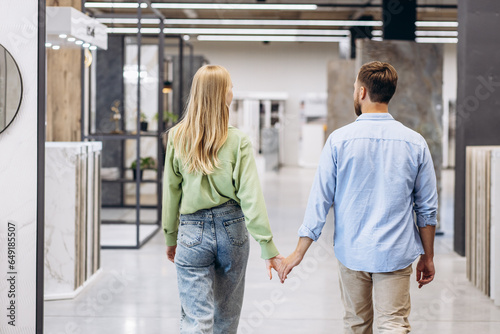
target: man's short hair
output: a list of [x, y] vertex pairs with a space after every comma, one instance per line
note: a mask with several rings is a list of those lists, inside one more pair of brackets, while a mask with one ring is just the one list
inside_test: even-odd
[[372, 102], [388, 104], [394, 94], [395, 93], [398, 79], [397, 73], [393, 66], [388, 63], [378, 61], [374, 61], [364, 64], [360, 69], [358, 75], [358, 82], [367, 88], [368, 94]]

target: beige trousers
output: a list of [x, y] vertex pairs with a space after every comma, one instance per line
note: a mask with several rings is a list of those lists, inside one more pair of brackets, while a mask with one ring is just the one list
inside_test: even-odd
[[342, 300], [345, 308], [344, 321], [344, 334], [369, 334], [373, 333], [372, 327], [374, 318], [373, 305], [375, 306], [376, 314], [376, 325], [380, 334], [398, 334], [409, 333], [411, 329], [408, 319], [411, 307], [410, 298], [410, 276], [412, 272], [412, 266], [396, 271], [385, 273], [371, 273], [351, 270], [338, 261], [339, 267], [339, 280]]

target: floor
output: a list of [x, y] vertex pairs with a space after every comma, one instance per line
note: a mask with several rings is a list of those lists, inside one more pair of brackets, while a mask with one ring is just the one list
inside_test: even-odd
[[[160, 232], [140, 250], [102, 250], [102, 271], [99, 277], [74, 300], [45, 302], [45, 334], [81, 333], [132, 334], [178, 334], [179, 303], [174, 265], [166, 260], [163, 238]], [[294, 270], [285, 284], [281, 285], [275, 276], [271, 282], [266, 277], [264, 263], [259, 257], [259, 250], [256, 242], [251, 242], [251, 254], [247, 272], [246, 295], [243, 307], [239, 333], [274, 334], [311, 334], [342, 333], [342, 315], [343, 311], [338, 284], [337, 267], [331, 245], [333, 230], [331, 221], [327, 225], [320, 240], [312, 246], [302, 264]], [[443, 192], [441, 198], [441, 230], [445, 234], [436, 239], [436, 278], [431, 284], [419, 290], [412, 279], [412, 313], [410, 319], [414, 333], [464, 334], [473, 332], [479, 334], [500, 333], [500, 307], [495, 307], [490, 299], [472, 286], [465, 277], [465, 259], [452, 252], [453, 172], [448, 170], [443, 172]], [[266, 175], [262, 182], [275, 240], [282, 254], [287, 255], [295, 248], [297, 230], [300, 225], [315, 170], [287, 168], [276, 174]]]

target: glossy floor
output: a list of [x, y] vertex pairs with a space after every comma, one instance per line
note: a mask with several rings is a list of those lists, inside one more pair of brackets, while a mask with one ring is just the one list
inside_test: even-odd
[[[124, 334], [174, 334], [179, 332], [179, 303], [174, 265], [167, 261], [162, 235], [158, 234], [140, 250], [103, 250], [102, 255], [102, 274], [74, 300], [45, 302], [45, 334], [89, 333]], [[290, 333], [305, 334], [342, 333], [342, 315], [343, 311], [338, 284], [337, 267], [331, 244], [333, 232], [331, 217], [319, 242], [313, 245], [302, 264], [294, 270], [285, 284], [281, 285], [275, 277], [269, 282], [264, 267], [264, 261], [259, 258], [259, 250], [256, 242], [251, 242], [251, 254], [247, 272], [246, 291], [239, 333], [274, 334]], [[500, 333], [500, 308], [494, 306], [491, 300], [472, 286], [465, 277], [465, 259], [452, 252], [453, 172], [445, 171], [443, 175], [443, 193], [441, 197], [441, 229], [446, 233], [436, 240], [436, 260], [437, 274], [434, 282], [420, 290], [412, 279], [412, 307], [411, 322], [414, 333], [460, 334], [473, 332], [478, 334]], [[281, 252], [286, 255], [294, 249], [297, 239], [296, 234], [301, 221], [315, 170], [287, 168], [281, 170], [279, 174], [269, 174], [262, 181], [270, 218], [276, 242]]]

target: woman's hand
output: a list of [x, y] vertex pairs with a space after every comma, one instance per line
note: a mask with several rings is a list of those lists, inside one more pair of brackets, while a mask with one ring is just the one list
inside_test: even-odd
[[278, 273], [278, 269], [280, 268], [282, 260], [286, 259], [282, 255], [278, 254], [278, 255], [272, 258], [265, 260], [266, 266], [270, 280], [272, 279], [272, 269], [276, 270]]
[[166, 252], [168, 260], [174, 263], [175, 256], [176, 252], [176, 245], [174, 246], [167, 246]]

